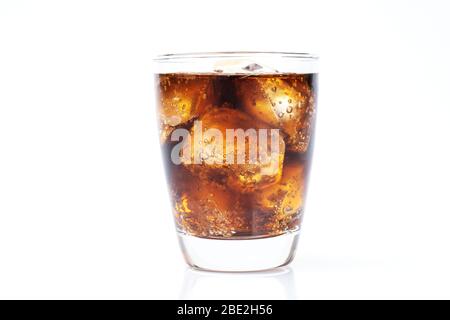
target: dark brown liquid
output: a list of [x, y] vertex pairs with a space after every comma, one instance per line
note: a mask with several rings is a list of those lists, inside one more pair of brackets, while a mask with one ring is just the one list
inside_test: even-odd
[[[237, 75], [181, 74], [161, 74], [156, 76], [157, 96], [160, 125], [160, 138], [168, 183], [177, 227], [181, 232], [200, 237], [230, 239], [273, 236], [296, 230], [300, 227], [305, 199], [308, 174], [311, 160], [316, 109], [316, 74]], [[171, 157], [172, 150], [180, 141], [172, 141], [171, 136], [176, 129], [184, 128], [192, 134], [195, 121], [203, 123], [203, 130], [217, 129], [225, 135], [225, 129], [280, 129], [281, 137], [278, 167], [265, 167], [257, 164], [209, 163], [205, 160], [196, 164], [183, 161], [179, 164], [174, 164]], [[208, 140], [205, 145], [210, 148], [215, 146], [216, 141]], [[245, 157], [248, 161], [248, 144]]]

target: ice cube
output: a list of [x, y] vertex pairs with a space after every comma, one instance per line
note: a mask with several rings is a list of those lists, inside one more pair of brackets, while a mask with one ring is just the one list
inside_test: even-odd
[[257, 211], [257, 223], [261, 229], [272, 230], [272, 232], [278, 233], [296, 227], [291, 224], [298, 224], [303, 205], [304, 200], [305, 172], [303, 164], [297, 161], [292, 161], [284, 165], [282, 179], [277, 183], [251, 195], [253, 198], [253, 202]]
[[260, 120], [276, 128], [281, 128], [286, 135], [286, 143], [288, 151], [303, 152], [307, 151], [312, 131], [313, 121], [315, 112], [314, 101], [314, 96], [308, 83], [306, 76], [301, 75], [296, 79], [284, 79], [281, 77], [266, 77], [262, 76], [242, 78], [235, 81], [237, 96], [246, 112]]
[[243, 68], [244, 70], [249, 71], [254, 71], [264, 68], [260, 65], [255, 63], [252, 63], [248, 65]]
[[196, 236], [205, 237], [229, 237], [240, 232], [245, 232], [248, 228], [249, 222], [246, 220], [244, 207], [240, 199], [240, 195], [229, 189], [212, 181], [202, 179], [194, 175], [182, 166], [177, 166], [171, 180], [172, 186], [175, 219], [178, 226], [182, 231]]
[[[216, 108], [205, 113], [191, 129], [192, 143], [183, 145], [183, 155], [191, 155], [183, 158], [183, 163], [193, 171], [198, 171], [200, 176], [204, 179], [213, 180], [244, 193], [264, 188], [279, 181], [282, 174], [285, 147], [284, 140], [277, 130], [271, 130], [263, 123], [238, 110], [229, 108]], [[199, 133], [203, 133], [201, 137], [197, 137]]]
[[233, 74], [245, 74], [268, 73], [277, 73], [278, 71], [263, 64], [247, 59], [236, 59], [234, 60], [225, 60], [216, 62], [213, 67], [214, 72], [218, 73]]
[[200, 115], [205, 110], [207, 106], [214, 103], [214, 98], [212, 80], [209, 78], [199, 76], [187, 75], [160, 75], [157, 85], [157, 89], [159, 100], [158, 108], [160, 116], [160, 132], [161, 142], [165, 142], [167, 138], [170, 134], [174, 127], [183, 124]]

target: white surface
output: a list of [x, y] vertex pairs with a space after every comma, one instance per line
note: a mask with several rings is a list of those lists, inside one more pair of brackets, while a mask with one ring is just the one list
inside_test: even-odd
[[[450, 298], [450, 253], [449, 148], [450, 124], [450, 84], [449, 5], [444, 1], [226, 1], [9, 1], [0, 1], [0, 298], [375, 298]], [[287, 273], [244, 276], [201, 274], [185, 270], [177, 244], [163, 179], [157, 140], [151, 82], [151, 57], [159, 52], [254, 50], [310, 51], [321, 55], [320, 97], [315, 159], [299, 254]]]

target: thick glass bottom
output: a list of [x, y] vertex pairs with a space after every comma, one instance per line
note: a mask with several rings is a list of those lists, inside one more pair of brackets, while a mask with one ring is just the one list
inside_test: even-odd
[[288, 233], [278, 236], [265, 238], [251, 239], [234, 239], [225, 240], [201, 238], [187, 235], [179, 234], [179, 240], [181, 248], [187, 264], [194, 268], [207, 271], [234, 272], [245, 272], [269, 270], [289, 264], [293, 259], [295, 254], [299, 233], [298, 231]]

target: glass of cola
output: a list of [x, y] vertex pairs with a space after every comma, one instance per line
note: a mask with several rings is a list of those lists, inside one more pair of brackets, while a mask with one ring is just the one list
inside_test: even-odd
[[271, 52], [219, 52], [207, 53], [160, 55], [155, 60], [155, 92], [159, 126], [159, 135], [173, 214], [182, 251], [188, 264], [195, 268], [218, 271], [253, 271], [270, 269], [288, 264], [294, 256], [305, 207], [306, 194], [313, 149], [314, 126], [317, 112], [317, 70], [318, 58], [310, 54]]

